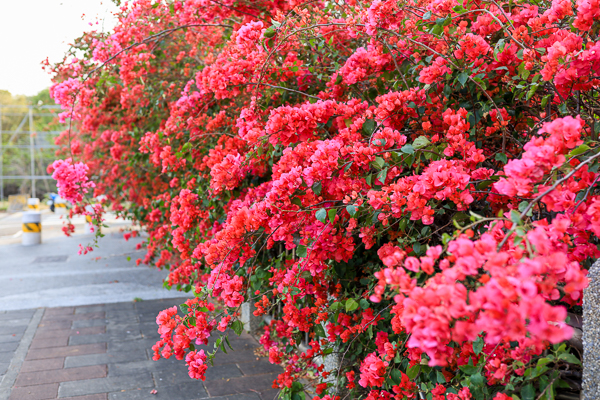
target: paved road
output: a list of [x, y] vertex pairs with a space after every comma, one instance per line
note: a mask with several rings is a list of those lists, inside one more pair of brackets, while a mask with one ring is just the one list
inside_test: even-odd
[[[0, 245], [13, 244], [17, 244], [21, 243], [22, 218], [23, 212], [18, 212], [9, 214], [5, 213], [0, 213]], [[48, 209], [42, 209], [42, 234], [43, 240], [65, 236], [63, 235], [62, 228], [67, 217], [53, 213]], [[116, 218], [114, 214], [106, 214], [107, 223], [113, 228], [120, 227], [125, 227], [130, 225], [130, 223]], [[85, 218], [82, 216], [75, 216], [71, 221], [75, 227], [78, 234], [84, 233]]]

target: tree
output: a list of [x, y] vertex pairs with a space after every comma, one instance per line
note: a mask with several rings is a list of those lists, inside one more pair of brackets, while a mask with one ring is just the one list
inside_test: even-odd
[[[274, 313], [260, 340], [273, 363], [285, 362], [285, 370], [274, 383], [286, 399], [304, 398], [302, 376], [309, 369], [316, 377], [317, 398], [334, 399], [344, 385], [352, 398], [509, 399], [555, 398], [558, 393], [578, 389], [566, 372], [579, 369], [580, 360], [564, 342], [572, 335], [566, 312], [579, 313], [588, 266], [598, 255], [598, 107], [600, 44], [597, 40], [599, 4], [586, 0], [578, 1], [576, 13], [569, 2], [404, 2], [394, 1], [201, 3], [193, 1], [155, 2], [140, 0], [123, 7], [118, 26], [112, 34], [89, 33], [75, 43], [82, 56], [53, 66], [57, 80], [50, 93], [77, 122], [77, 130], [63, 134], [65, 160], [55, 162], [58, 185], [77, 201], [95, 183], [95, 194], [105, 194], [113, 209], [141, 224], [150, 236], [144, 261], [171, 270], [166, 284], [197, 295], [181, 307], [183, 318], [174, 306], [157, 316], [161, 338], [154, 348], [156, 356], [185, 358], [191, 376], [201, 380], [214, 353], [199, 347], [218, 331], [242, 331], [237, 311], [244, 300], [256, 303], [256, 314]], [[328, 372], [316, 361], [334, 351], [350, 363]], [[226, 307], [215, 315], [211, 297]], [[308, 351], [293, 351], [308, 336]], [[225, 338], [216, 341], [225, 352]]]

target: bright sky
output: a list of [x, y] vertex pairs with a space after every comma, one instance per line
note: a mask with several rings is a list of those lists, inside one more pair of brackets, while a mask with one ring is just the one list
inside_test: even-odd
[[112, 13], [118, 9], [110, 0], [0, 0], [0, 89], [7, 90], [14, 94], [33, 95], [51, 85], [50, 75], [43, 71], [40, 64], [47, 56], [51, 62], [60, 61], [69, 47], [69, 43], [86, 31], [94, 30], [103, 31], [109, 30], [116, 24]]

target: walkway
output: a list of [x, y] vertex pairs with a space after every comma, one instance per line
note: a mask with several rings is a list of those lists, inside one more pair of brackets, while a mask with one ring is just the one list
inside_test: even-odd
[[167, 272], [144, 266], [136, 266], [135, 260], [145, 254], [135, 249], [140, 238], [125, 242], [115, 227], [105, 230], [106, 236], [100, 241], [100, 248], [85, 256], [77, 256], [78, 243], [87, 244], [93, 236], [79, 235], [69, 238], [62, 236], [45, 238], [40, 246], [26, 247], [16, 244], [0, 246], [0, 400], [33, 400], [52, 399], [91, 400], [130, 400], [145, 399], [192, 400], [201, 399], [272, 400], [278, 392], [270, 387], [280, 368], [253, 354], [259, 344], [247, 334], [229, 337], [235, 350], [217, 356], [214, 366], [208, 369], [205, 382], [192, 380], [188, 375], [185, 363], [176, 359], [151, 361], [151, 347], [158, 338], [156, 316], [160, 310], [185, 302], [185, 293], [164, 290], [161, 283]]
[[[7, 371], [0, 385], [0, 399], [19, 400], [65, 399], [78, 400], [134, 400], [143, 399], [188, 400], [203, 399], [236, 400], [262, 400], [276, 398], [277, 391], [271, 388], [272, 381], [276, 378], [279, 368], [270, 364], [268, 360], [254, 355], [254, 350], [260, 345], [246, 333], [238, 337], [233, 333], [230, 338], [234, 351], [218, 355], [214, 366], [208, 368], [205, 382], [189, 379], [185, 363], [175, 359], [152, 361], [152, 346], [158, 338], [155, 320], [158, 311], [185, 301], [185, 298], [72, 307], [51, 308], [21, 311], [11, 311], [0, 314], [0, 364]], [[212, 343], [208, 344], [204, 349], [212, 349]]]

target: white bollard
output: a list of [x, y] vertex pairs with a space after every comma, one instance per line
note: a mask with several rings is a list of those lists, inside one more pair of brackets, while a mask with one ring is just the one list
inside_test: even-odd
[[54, 202], [55, 209], [55, 213], [59, 215], [67, 215], [68, 213], [67, 201], [59, 197], [57, 197]]
[[41, 243], [41, 213], [33, 211], [28, 211], [23, 213], [22, 222], [22, 244], [25, 246], [37, 245]]
[[40, 202], [39, 198], [28, 198], [27, 203], [27, 207], [28, 211], [40, 211]]

